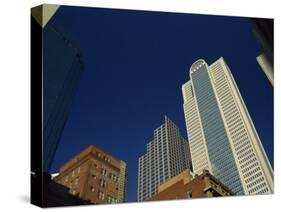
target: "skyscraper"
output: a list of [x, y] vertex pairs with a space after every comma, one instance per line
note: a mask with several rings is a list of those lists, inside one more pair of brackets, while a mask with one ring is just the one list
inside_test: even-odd
[[75, 95], [78, 89], [81, 76], [83, 69], [83, 65], [81, 53], [79, 49], [75, 43], [66, 32], [56, 26], [51, 20], [45, 27], [43, 31], [44, 35], [43, 41], [46, 45], [43, 49], [44, 58], [43, 59], [43, 131], [43, 167], [45, 172], [48, 172], [50, 168], [59, 142], [65, 125], [68, 118]]
[[72, 37], [69, 33], [64, 30], [56, 21], [54, 17], [59, 9], [59, 5], [52, 5], [44, 4], [32, 9], [33, 27], [36, 23], [42, 27], [41, 37], [42, 41], [42, 47], [41, 51], [42, 55], [42, 62], [41, 69], [35, 71], [42, 72], [42, 93], [43, 97], [42, 101], [43, 137], [43, 172], [48, 173], [50, 168], [61, 136], [65, 125], [68, 118], [73, 101], [78, 88], [81, 76], [84, 66], [79, 45]]
[[138, 201], [143, 201], [147, 200], [152, 196], [158, 193], [158, 186], [163, 183], [180, 173], [184, 170], [190, 168], [190, 159], [189, 148], [188, 144], [182, 136], [181, 136], [179, 128], [167, 117], [165, 115], [165, 122], [159, 127], [154, 131], [154, 139], [146, 145], [146, 153], [139, 158], [138, 165]]
[[273, 192], [273, 171], [248, 111], [229, 68], [223, 58], [221, 58], [209, 66], [205, 61], [201, 59], [192, 64], [189, 72], [190, 80], [182, 86], [183, 97], [184, 101], [184, 110], [192, 161], [193, 171], [197, 174], [201, 174], [204, 169], [207, 169], [233, 192], [238, 195], [243, 194], [261, 194]]
[[[78, 43], [72, 37], [56, 20], [56, 15], [60, 9], [60, 5], [54, 5], [44, 4], [31, 9], [31, 102], [31, 183], [31, 202], [40, 206], [44, 206], [44, 201], [41, 197], [44, 195], [43, 190], [47, 192], [52, 190], [44, 187], [48, 182], [48, 175], [61, 137], [65, 126], [68, 119], [73, 102], [80, 83], [80, 79], [84, 69], [84, 64]], [[47, 196], [52, 195], [48, 193]]]

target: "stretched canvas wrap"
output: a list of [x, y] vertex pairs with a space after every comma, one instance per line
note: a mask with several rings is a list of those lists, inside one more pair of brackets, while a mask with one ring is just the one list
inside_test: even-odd
[[273, 70], [273, 20], [269, 19], [145, 11], [66, 6], [44, 4], [31, 9], [31, 172], [31, 202], [41, 207], [106, 204], [167, 200], [205, 198], [234, 198], [228, 196], [270, 194], [274, 193], [273, 154], [273, 89], [274, 85]]

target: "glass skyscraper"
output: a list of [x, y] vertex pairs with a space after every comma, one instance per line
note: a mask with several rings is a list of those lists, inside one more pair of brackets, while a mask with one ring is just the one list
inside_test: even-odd
[[[57, 147], [70, 112], [70, 110], [74, 97], [79, 85], [81, 74], [83, 70], [83, 65], [82, 58], [78, 43], [72, 38], [72, 36], [56, 23], [55, 17], [50, 17], [42, 29], [43, 49], [43, 74], [42, 81], [43, 93], [42, 91], [43, 99], [43, 171], [48, 172], [51, 166]], [[45, 11], [51, 6], [47, 5], [43, 5], [43, 11]]]
[[194, 173], [198, 174], [202, 173], [204, 169], [208, 170], [233, 192], [238, 195], [245, 194], [260, 194], [273, 192], [273, 171], [258, 135], [230, 70], [223, 58], [221, 58], [209, 66], [205, 61], [201, 59], [197, 61], [191, 66], [189, 74], [191, 79], [182, 86], [184, 102], [184, 110], [191, 154], [192, 164]]
[[138, 194], [137, 201], [143, 201], [148, 200], [152, 196], [158, 193], [158, 186], [163, 183], [180, 173], [186, 169], [190, 169], [191, 160], [190, 155], [189, 146], [185, 139], [181, 136], [179, 128], [165, 115], [165, 122], [159, 127], [154, 131], [154, 139], [146, 145], [146, 153], [139, 158], [138, 165]]

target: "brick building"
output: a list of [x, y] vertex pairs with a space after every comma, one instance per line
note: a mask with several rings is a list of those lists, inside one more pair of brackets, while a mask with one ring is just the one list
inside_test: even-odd
[[43, 184], [42, 203], [41, 207], [49, 207], [68, 206], [81, 205], [85, 205], [92, 204], [90, 203], [92, 202], [83, 200], [76, 196], [69, 193], [69, 188], [60, 184], [59, 184], [52, 180], [50, 175], [43, 174]]
[[125, 162], [121, 160], [118, 160], [94, 145], [91, 145], [62, 166], [60, 167], [59, 175], [54, 178], [55, 181], [69, 188], [70, 193], [79, 196], [81, 199], [88, 200], [92, 203], [96, 204], [117, 203], [125, 201], [125, 197], [127, 181], [127, 167]]
[[231, 191], [226, 187], [218, 180], [207, 171], [205, 170], [200, 176], [192, 174], [190, 171], [186, 170], [181, 173], [158, 187], [158, 193], [150, 198], [151, 201], [158, 200], [166, 200], [183, 199], [196, 198], [207, 197], [228, 196], [233, 195]]

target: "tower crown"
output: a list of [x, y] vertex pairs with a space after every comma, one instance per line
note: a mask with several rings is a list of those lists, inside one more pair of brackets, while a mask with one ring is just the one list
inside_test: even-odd
[[208, 64], [204, 61], [206, 60], [200, 59], [198, 60], [192, 64], [189, 70], [190, 75], [191, 74], [203, 66], [208, 66]]

